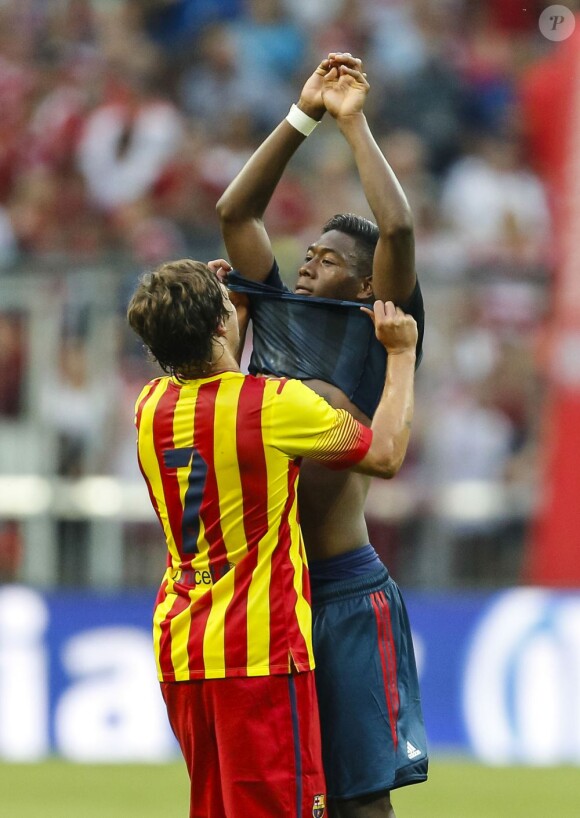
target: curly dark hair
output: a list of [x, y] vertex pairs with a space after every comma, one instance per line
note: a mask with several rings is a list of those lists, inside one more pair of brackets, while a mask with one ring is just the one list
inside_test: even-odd
[[361, 278], [372, 275], [372, 270], [374, 254], [379, 237], [379, 230], [376, 224], [369, 220], [351, 213], [336, 214], [325, 223], [322, 228], [323, 233], [336, 230], [352, 236], [356, 243], [356, 272]]
[[228, 312], [218, 279], [206, 264], [188, 258], [163, 264], [154, 271], [143, 275], [128, 305], [127, 318], [132, 329], [141, 337], [152, 356], [166, 373], [187, 378], [203, 376], [209, 371], [212, 361], [212, 346], [219, 324], [226, 321]]

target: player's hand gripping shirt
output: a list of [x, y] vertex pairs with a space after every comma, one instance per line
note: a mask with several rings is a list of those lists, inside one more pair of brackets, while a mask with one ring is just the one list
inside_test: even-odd
[[297, 479], [302, 455], [339, 467], [353, 466], [367, 453], [373, 433], [342, 410], [335, 410], [299, 381], [260, 378], [229, 372], [185, 383], [169, 377], [159, 378], [146, 385], [136, 404], [139, 463], [168, 546], [168, 565], [158, 594], [154, 618], [154, 643], [160, 681], [288, 673], [292, 664], [300, 672], [314, 667], [311, 637], [310, 596], [305, 554], [297, 513]]

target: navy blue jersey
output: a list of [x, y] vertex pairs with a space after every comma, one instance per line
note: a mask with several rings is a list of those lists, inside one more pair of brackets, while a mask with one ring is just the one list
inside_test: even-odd
[[[250, 312], [253, 325], [253, 349], [249, 365], [250, 374], [268, 374], [304, 380], [317, 379], [336, 385], [367, 417], [372, 417], [383, 391], [386, 359], [386, 351], [376, 338], [373, 325], [368, 316], [360, 310], [361, 302], [343, 301], [299, 295], [290, 292], [280, 278], [278, 267], [275, 263], [265, 283], [251, 282], [234, 271], [228, 275], [228, 286], [231, 290], [246, 293], [250, 300]], [[398, 306], [415, 318], [418, 327], [417, 366], [421, 360], [424, 328], [424, 306], [420, 287], [418, 283], [408, 301]]]

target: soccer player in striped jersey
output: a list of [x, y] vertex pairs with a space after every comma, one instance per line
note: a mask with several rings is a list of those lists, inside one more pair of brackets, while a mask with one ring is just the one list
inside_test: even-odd
[[[363, 512], [369, 480], [355, 471], [334, 473], [311, 461], [304, 465], [299, 494], [300, 517], [311, 570], [313, 602], [314, 651], [330, 818], [395, 818], [390, 790], [427, 779], [428, 756], [410, 626], [400, 591], [370, 543]], [[423, 305], [415, 270], [413, 222], [407, 199], [370, 130], [363, 109], [369, 88], [360, 60], [347, 53], [332, 53], [318, 66], [303, 88], [298, 103], [255, 152], [217, 203], [221, 229], [231, 265], [245, 278], [282, 290], [283, 286], [262, 217], [288, 162], [326, 111], [332, 116], [351, 149], [364, 192], [377, 224], [350, 214], [335, 216], [307, 249], [294, 292], [300, 300], [337, 299], [363, 304], [377, 298], [392, 301], [416, 316], [422, 337]], [[335, 383], [329, 383], [313, 370], [305, 382], [335, 407], [346, 408], [366, 426], [372, 421]], [[270, 374], [288, 373], [295, 365], [279, 341], [280, 327], [271, 327], [271, 342], [276, 349]], [[317, 351], [329, 371], [338, 362], [342, 347], [328, 343]], [[310, 354], [309, 335], [315, 335], [307, 325], [297, 328], [294, 339], [302, 332], [302, 347]], [[261, 347], [267, 340], [267, 328], [262, 327]], [[291, 302], [286, 302], [286, 315], [291, 315]]]
[[355, 468], [367, 474], [390, 478], [399, 468], [405, 455], [412, 417], [416, 330], [415, 320], [390, 303], [378, 301], [367, 311], [388, 354], [383, 396], [370, 429], [344, 410], [334, 408], [300, 381], [243, 375], [237, 362], [239, 331], [237, 316], [225, 289], [208, 266], [190, 259], [167, 263], [142, 278], [128, 306], [128, 321], [166, 374], [147, 383], [135, 403], [139, 464], [167, 542], [167, 566], [157, 597], [153, 622], [155, 659], [168, 714], [190, 774], [190, 818], [323, 818], [326, 798], [314, 677], [309, 578], [296, 506], [301, 458], [308, 457], [332, 469]]

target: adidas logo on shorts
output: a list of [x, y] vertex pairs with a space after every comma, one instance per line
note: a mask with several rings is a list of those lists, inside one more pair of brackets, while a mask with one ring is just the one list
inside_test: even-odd
[[422, 754], [422, 751], [416, 748], [411, 742], [407, 741], [406, 746], [407, 754], [409, 759], [413, 759]]

